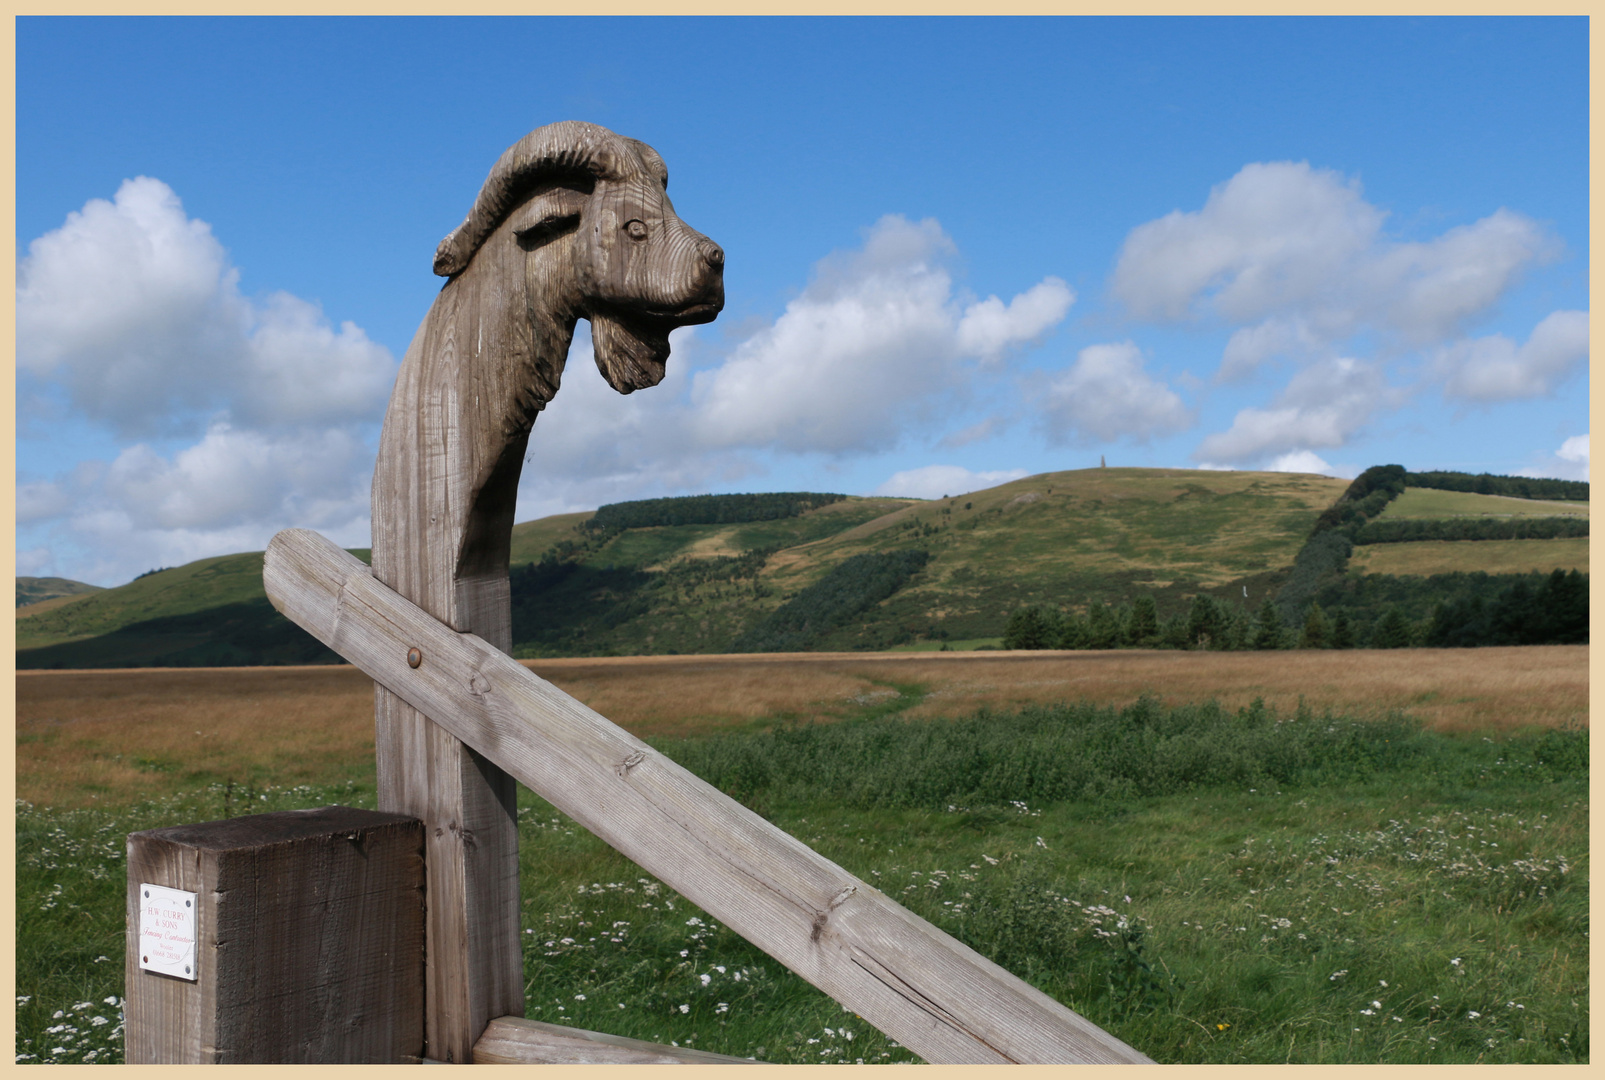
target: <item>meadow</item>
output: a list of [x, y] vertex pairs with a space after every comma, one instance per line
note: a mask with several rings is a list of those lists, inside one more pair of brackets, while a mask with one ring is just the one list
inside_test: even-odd
[[1584, 537], [1540, 540], [1416, 541], [1356, 546], [1349, 559], [1349, 570], [1362, 573], [1408, 576], [1422, 576], [1454, 572], [1499, 574], [1548, 573], [1557, 568], [1587, 573], [1589, 569], [1589, 539]]
[[1401, 518], [1438, 519], [1470, 516], [1519, 517], [1589, 517], [1589, 502], [1579, 500], [1543, 500], [1426, 488], [1407, 487], [1400, 495], [1389, 503], [1378, 517], [1383, 520]]
[[[538, 661], [534, 668], [918, 913], [1161, 1061], [1587, 1061], [1587, 648], [1554, 647], [1331, 654], [1056, 653], [705, 657]], [[123, 835], [134, 829], [296, 806], [373, 803], [370, 685], [350, 668], [24, 673], [18, 677], [18, 1060], [120, 1061]], [[520, 792], [528, 1016], [767, 1061], [904, 1061], [909, 1055], [527, 792]]]

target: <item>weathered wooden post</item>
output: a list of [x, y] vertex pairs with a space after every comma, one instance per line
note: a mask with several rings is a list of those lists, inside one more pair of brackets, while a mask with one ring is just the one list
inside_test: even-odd
[[[667, 198], [665, 164], [652, 148], [592, 124], [562, 121], [533, 131], [498, 159], [465, 222], [438, 246], [433, 270], [448, 278], [403, 360], [382, 433], [372, 495], [372, 569], [378, 579], [458, 632], [471, 632], [505, 652], [512, 647], [508, 559], [518, 481], [532, 424], [559, 386], [577, 319], [589, 319], [596, 362], [607, 381], [623, 394], [655, 384], [663, 378], [672, 328], [712, 320], [723, 306], [722, 249], [680, 221]], [[518, 904], [515, 786], [512, 778], [382, 686], [375, 685], [379, 808], [416, 816], [425, 823], [427, 889], [426, 1055], [436, 1061], [465, 1062], [490, 1019], [524, 1014]]]
[[125, 967], [126, 1060], [131, 1064], [238, 1063], [392, 1063], [422, 1054], [424, 873], [422, 825], [414, 818], [341, 807], [281, 812], [132, 833], [128, 839], [127, 939]]

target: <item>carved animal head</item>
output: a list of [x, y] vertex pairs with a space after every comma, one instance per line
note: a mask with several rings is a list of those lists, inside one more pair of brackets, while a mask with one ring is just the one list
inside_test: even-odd
[[[524, 318], [572, 322], [577, 316], [590, 319], [597, 365], [606, 379], [621, 394], [656, 384], [664, 377], [669, 333], [674, 327], [711, 321], [723, 307], [723, 251], [717, 244], [682, 222], [666, 195], [667, 169], [653, 148], [593, 124], [566, 121], [539, 128], [510, 148], [493, 167], [466, 221], [440, 243], [434, 259], [435, 274], [450, 277], [473, 272], [472, 263], [486, 246], [516, 244], [524, 255]], [[484, 261], [502, 264], [510, 250]]]

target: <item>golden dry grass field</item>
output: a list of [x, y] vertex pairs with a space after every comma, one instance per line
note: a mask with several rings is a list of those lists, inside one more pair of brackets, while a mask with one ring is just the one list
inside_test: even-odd
[[1589, 502], [1582, 501], [1541, 500], [1423, 488], [1408, 488], [1388, 504], [1379, 517], [1383, 519], [1411, 518], [1424, 519], [1444, 519], [1460, 517], [1589, 517]]
[[[924, 697], [904, 715], [917, 719], [1070, 699], [1124, 705], [1146, 692], [1174, 704], [1213, 698], [1234, 707], [1261, 697], [1281, 712], [1294, 710], [1301, 696], [1309, 707], [1371, 716], [1404, 709], [1439, 731], [1494, 732], [1588, 721], [1588, 669], [1586, 645], [1478, 649], [1245, 653], [1203, 653], [1158, 651], [735, 655], [541, 660], [525, 662], [550, 681], [641, 737], [690, 735], [788, 718], [801, 722], [838, 720], [914, 684]], [[349, 666], [19, 672], [17, 678], [17, 796], [38, 805], [120, 804], [200, 781], [287, 785], [372, 776], [371, 682]]]
[[1350, 571], [1395, 575], [1427, 575], [1455, 572], [1484, 572], [1489, 574], [1548, 573], [1555, 569], [1589, 571], [1589, 537], [1575, 537], [1541, 540], [1413, 541], [1356, 546], [1349, 562]]

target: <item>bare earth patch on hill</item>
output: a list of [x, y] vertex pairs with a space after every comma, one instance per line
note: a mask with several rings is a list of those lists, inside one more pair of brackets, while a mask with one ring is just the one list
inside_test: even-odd
[[[1149, 652], [739, 655], [539, 660], [527, 662], [535, 671], [640, 737], [695, 735], [779, 720], [829, 723], [904, 694], [920, 699], [904, 714], [915, 718], [971, 715], [979, 709], [1080, 700], [1123, 705], [1148, 692], [1171, 704], [1215, 698], [1234, 708], [1260, 697], [1279, 710], [1291, 712], [1302, 698], [1309, 707], [1373, 716], [1404, 709], [1438, 731], [1496, 732], [1588, 722], [1588, 665], [1585, 645], [1486, 649], [1244, 653]], [[279, 784], [334, 782], [373, 774], [372, 682], [349, 666], [305, 667], [19, 672], [17, 679], [17, 796], [38, 805], [71, 806], [123, 803], [161, 791], [203, 783]]]

